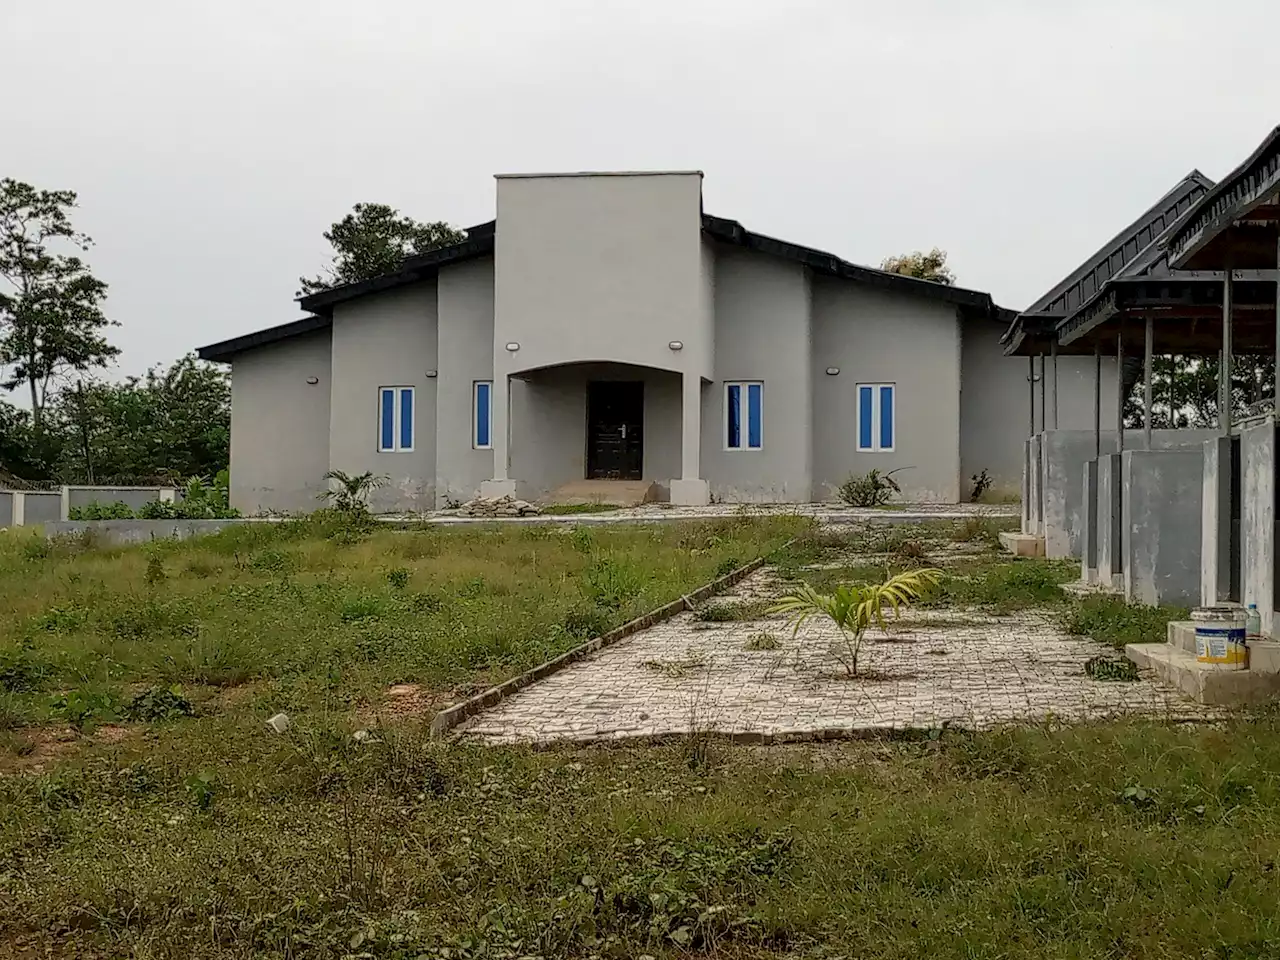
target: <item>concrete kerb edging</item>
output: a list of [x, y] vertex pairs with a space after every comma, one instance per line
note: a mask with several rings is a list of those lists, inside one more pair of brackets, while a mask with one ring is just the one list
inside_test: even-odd
[[[439, 739], [466, 720], [486, 710], [535, 682], [551, 675], [642, 630], [662, 622], [693, 608], [696, 604], [733, 586], [765, 564], [768, 557], [762, 556], [661, 607], [630, 621], [615, 629], [588, 641], [507, 681], [437, 713], [430, 726], [430, 737]], [[792, 545], [793, 540], [781, 546], [780, 550]]]

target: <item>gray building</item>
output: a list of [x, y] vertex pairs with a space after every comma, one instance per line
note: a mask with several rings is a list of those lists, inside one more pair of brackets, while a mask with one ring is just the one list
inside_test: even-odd
[[[480, 493], [546, 498], [582, 480], [640, 480], [677, 504], [703, 504], [710, 500], [796, 502], [829, 499], [850, 474], [898, 469], [905, 500], [955, 502], [969, 494], [969, 477], [986, 469], [1000, 487], [1018, 490], [1030, 417], [1046, 418], [1025, 360], [1005, 356], [999, 338], [1012, 317], [984, 294], [857, 266], [827, 253], [750, 232], [737, 222], [703, 214], [699, 172], [519, 175], [497, 177], [496, 220], [470, 229], [463, 243], [405, 260], [399, 272], [301, 298], [302, 320], [204, 347], [200, 357], [232, 364], [231, 501], [246, 513], [311, 510], [330, 469], [386, 475], [391, 482], [375, 496], [374, 509], [424, 511]], [[1092, 360], [1059, 361], [1060, 427], [1090, 427]]]

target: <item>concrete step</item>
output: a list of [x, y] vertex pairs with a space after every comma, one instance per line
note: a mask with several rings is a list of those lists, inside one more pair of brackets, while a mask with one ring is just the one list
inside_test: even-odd
[[1161, 680], [1199, 703], [1218, 706], [1237, 706], [1261, 703], [1280, 695], [1280, 673], [1258, 669], [1226, 670], [1216, 665], [1199, 663], [1193, 652], [1189, 653], [1176, 644], [1131, 644], [1125, 647], [1125, 655], [1140, 668], [1150, 670]]
[[1039, 558], [1045, 555], [1044, 537], [1033, 534], [1010, 532], [1001, 532], [997, 535], [1002, 546], [1015, 557], [1022, 557]]
[[1195, 626], [1193, 621], [1170, 621], [1167, 626], [1167, 641], [1169, 645], [1192, 655], [1196, 655], [1195, 634]]
[[576, 480], [565, 484], [553, 491], [545, 498], [544, 502], [559, 504], [602, 504], [622, 506], [633, 506], [659, 499], [660, 488], [655, 482], [646, 480], [633, 481], [621, 480]]

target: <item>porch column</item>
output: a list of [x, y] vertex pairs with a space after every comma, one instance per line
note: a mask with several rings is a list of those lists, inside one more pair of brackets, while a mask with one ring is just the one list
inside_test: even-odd
[[1047, 431], [1047, 374], [1045, 353], [1040, 353], [1040, 412], [1041, 432]]
[[1035, 360], [1034, 355], [1028, 355], [1028, 361], [1029, 365], [1028, 370], [1029, 396], [1029, 437], [1035, 437]]
[[1221, 364], [1219, 372], [1220, 424], [1224, 436], [1230, 436], [1232, 429], [1232, 318], [1232, 306], [1233, 288], [1232, 271], [1228, 267], [1224, 276], [1222, 313], [1223, 323]]
[[681, 443], [681, 476], [670, 481], [670, 498], [672, 503], [678, 505], [705, 505], [709, 503], [709, 486], [706, 480], [700, 477], [700, 451], [702, 430], [701, 417], [702, 386], [700, 374], [686, 372], [682, 374]]
[[504, 374], [495, 374], [491, 390], [491, 421], [492, 425], [491, 440], [493, 460], [492, 479], [481, 482], [481, 495], [487, 497], [517, 495], [517, 482], [509, 478], [509, 439], [510, 435], [509, 418], [510, 410], [509, 393], [510, 377]]
[[1123, 324], [1120, 322], [1117, 333], [1117, 451], [1122, 454], [1125, 448], [1123, 407], [1125, 398], [1124, 381], [1124, 361]]
[[1101, 345], [1100, 341], [1095, 343], [1094, 357], [1095, 361], [1094, 420], [1095, 459], [1100, 458], [1101, 454], [1100, 428], [1101, 420]]
[[[1276, 289], [1275, 342], [1274, 370], [1275, 376], [1273, 390], [1273, 413], [1280, 419], [1280, 280], [1277, 280]], [[1277, 269], [1280, 270], [1280, 239], [1277, 243]]]
[[1152, 421], [1153, 387], [1153, 316], [1148, 311], [1145, 321], [1144, 356], [1144, 423], [1145, 447], [1149, 452], [1152, 448]]
[[1054, 431], [1059, 429], [1059, 406], [1058, 383], [1058, 345], [1056, 337], [1051, 343], [1052, 395], [1052, 423]]

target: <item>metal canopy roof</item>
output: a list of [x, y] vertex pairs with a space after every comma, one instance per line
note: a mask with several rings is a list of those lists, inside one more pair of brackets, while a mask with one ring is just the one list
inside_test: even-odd
[[[1140, 264], [1146, 266], [1154, 261], [1158, 240], [1182, 217], [1188, 214], [1213, 186], [1213, 182], [1198, 170], [1192, 170], [1141, 215], [1111, 239], [1018, 317], [1003, 338], [1007, 354], [1032, 354], [1048, 352], [1058, 326], [1099, 299], [1109, 281]], [[1083, 346], [1061, 352], [1085, 352]], [[1068, 345], [1066, 341], [1059, 341], [1060, 350]]]

